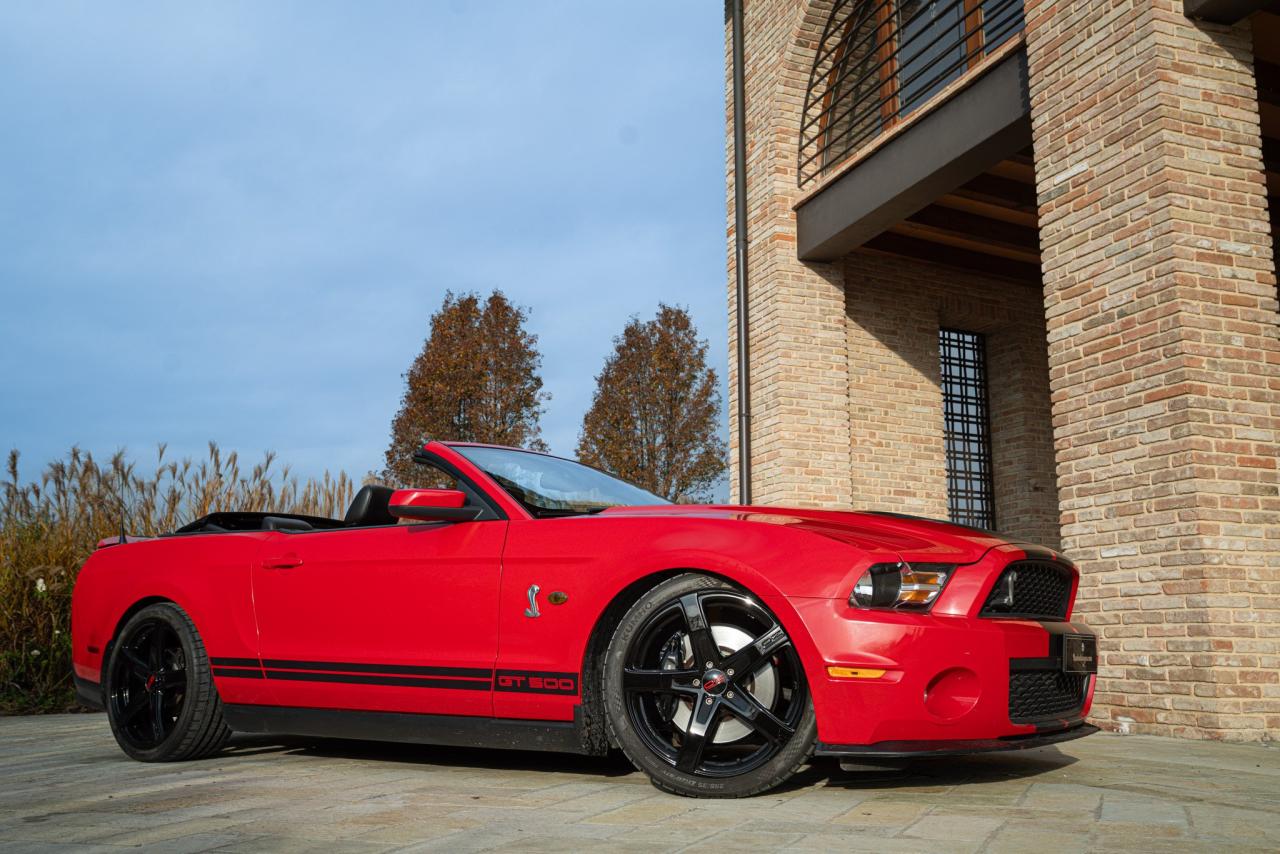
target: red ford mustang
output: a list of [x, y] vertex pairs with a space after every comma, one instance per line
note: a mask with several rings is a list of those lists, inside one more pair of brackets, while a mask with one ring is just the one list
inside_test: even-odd
[[597, 753], [616, 745], [661, 788], [685, 795], [730, 797], [757, 794], [783, 782], [811, 756], [895, 758], [1033, 747], [1086, 735], [1096, 661], [1095, 636], [1070, 618], [1079, 575], [1071, 562], [1054, 552], [957, 525], [887, 514], [752, 507], [675, 505], [594, 469], [558, 457], [493, 446], [431, 442], [417, 454], [425, 482], [446, 481], [448, 489], [361, 488], [344, 520], [269, 513], [214, 513], [158, 539], [103, 542], [80, 573], [73, 600], [74, 669], [81, 700], [106, 708], [114, 735], [127, 755], [145, 761], [183, 760], [215, 753], [233, 731]]

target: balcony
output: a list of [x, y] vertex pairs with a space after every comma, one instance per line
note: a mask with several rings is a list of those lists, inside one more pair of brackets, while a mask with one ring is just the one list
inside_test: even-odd
[[[804, 194], [797, 205], [798, 253], [802, 260], [834, 260], [859, 247], [920, 257], [1022, 280], [1038, 279], [1035, 202], [1022, 0], [835, 0], [817, 49], [801, 118], [796, 179]], [[986, 210], [976, 210], [967, 196], [982, 195]]]
[[1024, 29], [1022, 0], [954, 0], [938, 2], [915, 0], [837, 0], [824, 30], [805, 101], [797, 174], [802, 188], [850, 158], [880, 135], [894, 128], [968, 72], [977, 69], [983, 59]]

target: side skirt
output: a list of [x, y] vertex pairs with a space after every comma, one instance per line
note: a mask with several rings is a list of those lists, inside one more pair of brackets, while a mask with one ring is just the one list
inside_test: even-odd
[[560, 752], [588, 754], [580, 734], [580, 709], [575, 711], [575, 722], [533, 721], [480, 717], [304, 708], [235, 704], [224, 704], [225, 719], [231, 729], [237, 732], [425, 744], [445, 746]]

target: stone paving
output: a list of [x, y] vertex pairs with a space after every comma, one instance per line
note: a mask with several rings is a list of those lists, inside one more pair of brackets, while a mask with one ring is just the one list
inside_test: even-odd
[[33, 718], [0, 718], [0, 852], [153, 850], [167, 852], [221, 851], [329, 852], [530, 850], [572, 852], [603, 845], [613, 852], [659, 852], [718, 846], [724, 850], [986, 852], [1158, 851], [1280, 851], [1280, 748], [1101, 734], [1063, 745], [1018, 753], [917, 762], [909, 768], [854, 772], [820, 761], [782, 791], [744, 801], [696, 801], [659, 793], [621, 758], [597, 759], [556, 755], [237, 736], [226, 753], [208, 761], [151, 766], [130, 761], [117, 749], [102, 714]]

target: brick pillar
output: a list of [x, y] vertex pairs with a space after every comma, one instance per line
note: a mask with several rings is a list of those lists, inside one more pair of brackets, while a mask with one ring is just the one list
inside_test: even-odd
[[[744, 22], [748, 145], [750, 314], [753, 423], [753, 487], [755, 503], [842, 506], [850, 504], [849, 471], [848, 355], [845, 341], [843, 284], [838, 265], [807, 265], [797, 261], [795, 243], [796, 159], [801, 107], [816, 46], [829, 11], [830, 2], [799, 3], [794, 0], [746, 0]], [[730, 22], [726, 20], [726, 108], [730, 359], [731, 489], [737, 499], [736, 322], [733, 197], [732, 105]]]
[[1280, 727], [1280, 503], [1277, 476], [1280, 374], [1276, 288], [1260, 148], [1259, 120], [1248, 25], [1230, 29], [1186, 20], [1180, 0], [1029, 0], [1025, 6], [1063, 548], [1081, 563], [1084, 575], [1078, 615], [1101, 632], [1103, 653], [1095, 717], [1120, 730], [1239, 740], [1273, 737]]

